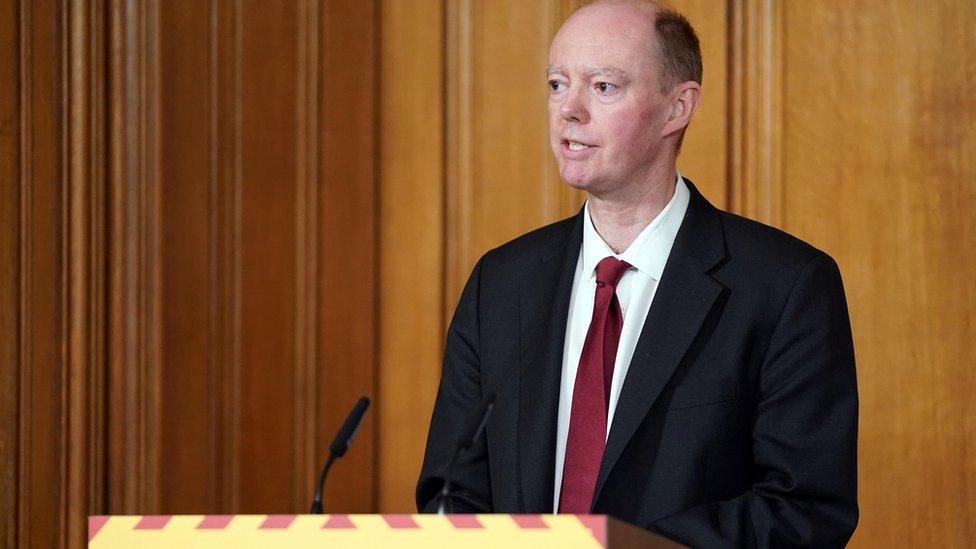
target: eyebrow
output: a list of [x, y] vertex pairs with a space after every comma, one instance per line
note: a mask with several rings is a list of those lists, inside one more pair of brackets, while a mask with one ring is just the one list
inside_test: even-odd
[[[595, 67], [587, 70], [583, 75], [589, 78], [596, 76], [609, 76], [617, 79], [630, 81], [625, 71], [612, 67]], [[558, 72], [563, 74], [566, 72], [564, 68], [560, 66], [550, 65], [546, 65], [546, 70], [547, 76]]]

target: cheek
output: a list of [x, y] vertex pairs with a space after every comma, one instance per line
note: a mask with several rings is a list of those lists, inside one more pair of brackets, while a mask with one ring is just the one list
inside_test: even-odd
[[614, 142], [619, 154], [628, 159], [639, 159], [645, 157], [654, 146], [654, 137], [655, 133], [652, 120], [641, 112], [641, 115], [615, 117], [608, 126], [610, 133], [614, 138]]

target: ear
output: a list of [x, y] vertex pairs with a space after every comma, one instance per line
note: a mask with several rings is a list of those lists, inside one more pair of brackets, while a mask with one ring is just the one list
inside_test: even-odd
[[662, 137], [678, 132], [688, 126], [701, 101], [701, 86], [697, 82], [688, 81], [676, 85], [669, 96], [671, 108], [669, 115], [662, 132]]

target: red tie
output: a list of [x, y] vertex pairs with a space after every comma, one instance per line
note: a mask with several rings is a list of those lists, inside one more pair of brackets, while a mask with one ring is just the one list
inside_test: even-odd
[[559, 513], [589, 514], [605, 444], [609, 397], [615, 359], [623, 321], [620, 306], [615, 291], [617, 283], [630, 264], [608, 256], [596, 266], [597, 283], [593, 314], [581, 355], [575, 382], [559, 503]]

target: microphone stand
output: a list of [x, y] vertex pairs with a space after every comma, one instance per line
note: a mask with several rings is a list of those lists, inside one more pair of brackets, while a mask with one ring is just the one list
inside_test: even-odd
[[320, 474], [309, 514], [323, 514], [322, 500], [325, 480], [329, 471], [335, 460], [345, 454], [362, 421], [370, 402], [367, 397], [361, 397], [354, 406], [334, 438], [330, 446], [330, 454]]
[[470, 449], [477, 441], [485, 427], [489, 416], [494, 406], [495, 394], [490, 392], [483, 399], [473, 414], [469, 416], [460, 437], [455, 446], [446, 470], [444, 483], [438, 497], [438, 515], [453, 512], [451, 501], [451, 485], [455, 465], [462, 451]]

